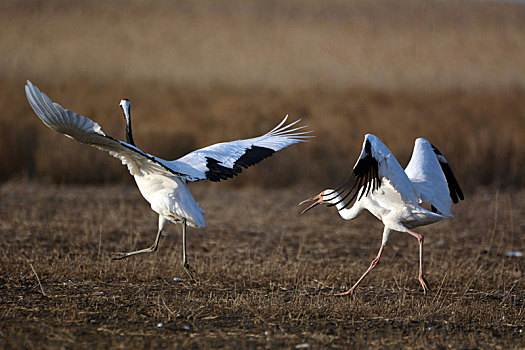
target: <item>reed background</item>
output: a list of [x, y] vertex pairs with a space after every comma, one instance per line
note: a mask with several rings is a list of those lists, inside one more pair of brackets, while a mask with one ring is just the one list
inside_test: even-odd
[[22, 89], [28, 78], [57, 102], [99, 122], [107, 134], [123, 138], [124, 121], [117, 103], [124, 97], [131, 98], [136, 145], [165, 159], [174, 159], [194, 149], [218, 142], [259, 135], [275, 125], [287, 113], [292, 119], [303, 118], [318, 137], [312, 142], [286, 150], [263, 165], [232, 181], [228, 185], [288, 186], [295, 183], [330, 184], [344, 180], [356, 159], [365, 133], [374, 133], [386, 143], [403, 164], [408, 161], [415, 137], [424, 136], [441, 149], [468, 190], [480, 185], [523, 186], [525, 166], [525, 6], [510, 2], [440, 2], [278, 1], [162, 2], [6, 1], [1, 4], [0, 65], [0, 180], [25, 177], [60, 183], [132, 182], [125, 168], [105, 154], [74, 143], [47, 130], [31, 111]]
[[[136, 347], [249, 348], [290, 348], [307, 343], [310, 348], [523, 348], [525, 319], [524, 258], [506, 254], [524, 250], [525, 96], [525, 7], [522, 3], [478, 1], [204, 1], [0, 1], [0, 323], [0, 348]], [[207, 228], [189, 230], [190, 260], [197, 270], [198, 284], [188, 282], [181, 268], [180, 226], [168, 225], [158, 253], [117, 262], [107, 259], [111, 252], [147, 247], [153, 241], [157, 219], [118, 160], [51, 131], [40, 122], [27, 103], [23, 87], [28, 78], [55, 101], [97, 121], [109, 135], [124, 139], [124, 121], [117, 103], [124, 97], [131, 99], [135, 141], [143, 150], [169, 160], [212, 143], [260, 135], [276, 125], [285, 114], [302, 119], [317, 136], [310, 143], [291, 146], [224, 184], [196, 183], [190, 189], [206, 212]], [[415, 137], [425, 136], [447, 156], [466, 194], [466, 200], [453, 208], [454, 218], [420, 229], [425, 236], [425, 268], [433, 293], [423, 297], [416, 279], [418, 247], [414, 239], [402, 234], [393, 234], [380, 265], [363, 283], [355, 298], [334, 298], [333, 293], [350, 286], [369, 264], [379, 248], [382, 224], [367, 214], [352, 222], [343, 222], [332, 209], [320, 207], [300, 217], [297, 202], [345, 179], [357, 158], [365, 132], [380, 136], [404, 166], [409, 159]]]

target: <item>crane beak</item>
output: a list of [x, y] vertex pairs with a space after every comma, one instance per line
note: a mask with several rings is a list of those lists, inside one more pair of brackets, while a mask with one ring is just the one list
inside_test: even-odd
[[303, 214], [309, 210], [313, 208], [319, 204], [322, 203], [322, 192], [321, 194], [305, 200], [298, 204], [299, 206], [306, 203], [314, 201], [314, 203], [313, 203], [301, 212], [301, 214]]

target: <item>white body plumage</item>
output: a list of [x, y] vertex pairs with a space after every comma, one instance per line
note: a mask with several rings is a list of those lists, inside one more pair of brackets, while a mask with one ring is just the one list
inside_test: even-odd
[[[364, 139], [362, 151], [353, 169], [351, 177], [338, 190], [326, 189], [316, 196], [299, 204], [314, 201], [303, 213], [321, 203], [336, 207], [340, 216], [346, 220], [352, 220], [366, 209], [384, 224], [381, 248], [376, 258], [368, 269], [352, 288], [342, 295], [351, 294], [366, 274], [378, 264], [382, 251], [393, 231], [406, 232], [418, 238], [420, 246], [420, 270], [419, 279], [426, 294], [429, 286], [423, 275], [422, 263], [423, 255], [423, 236], [410, 230], [414, 228], [434, 223], [452, 215], [450, 211], [451, 204], [463, 199], [463, 194], [446, 160], [439, 150], [425, 139], [420, 138], [416, 140], [411, 160], [404, 171], [387, 147], [375, 135], [367, 134]], [[422, 206], [423, 202], [429, 204], [432, 210], [428, 210]]]
[[193, 227], [206, 227], [203, 215], [205, 213], [199, 206], [192, 196], [186, 183], [179, 178], [174, 176], [170, 177], [156, 174], [148, 174], [144, 175], [136, 174], [134, 178], [142, 196], [149, 202], [153, 211], [169, 220], [173, 222], [182, 222], [185, 218], [187, 224]]
[[162, 230], [168, 221], [181, 223], [183, 228], [183, 261], [185, 269], [193, 280], [186, 257], [186, 224], [196, 227], [205, 227], [204, 213], [192, 196], [187, 186], [187, 182], [203, 180], [218, 181], [227, 179], [239, 174], [242, 170], [257, 163], [282, 149], [295, 143], [308, 141], [310, 131], [303, 131], [304, 126], [294, 127], [300, 120], [285, 125], [288, 115], [273, 129], [264, 135], [248, 139], [220, 143], [199, 149], [173, 161], [164, 160], [146, 153], [135, 146], [132, 135], [129, 99], [123, 99], [120, 104], [126, 120], [126, 143], [105, 134], [97, 123], [53, 102], [28, 80], [25, 89], [27, 99], [37, 115], [46, 126], [75, 140], [106, 151], [126, 165], [133, 176], [141, 193], [150, 204], [152, 209], [159, 215], [157, 238], [151, 247], [127, 253], [116, 253], [114, 259], [122, 259], [131, 255], [156, 251]]
[[[358, 216], [363, 210], [367, 210], [386, 225], [383, 235], [382, 244], [386, 244], [390, 236], [391, 230], [405, 232], [409, 229], [434, 223], [447, 217], [430, 211], [421, 206], [424, 201], [437, 208], [439, 212], [451, 217], [450, 208], [452, 201], [448, 191], [447, 181], [430, 143], [423, 138], [418, 138], [415, 143], [414, 151], [408, 167], [404, 170], [387, 147], [374, 135], [366, 134], [363, 149], [367, 141], [371, 143], [371, 155], [373, 159], [377, 159], [380, 177], [380, 183], [377, 189], [357, 199], [351, 207], [347, 208], [339, 195], [334, 197], [336, 191], [326, 189], [323, 193], [328, 204], [334, 204], [343, 219], [350, 220]], [[365, 191], [364, 187], [361, 191]]]

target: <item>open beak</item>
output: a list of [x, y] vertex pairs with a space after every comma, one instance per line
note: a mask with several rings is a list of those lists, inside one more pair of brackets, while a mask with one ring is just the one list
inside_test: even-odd
[[320, 194], [316, 196], [305, 200], [298, 204], [299, 206], [306, 203], [314, 201], [314, 203], [313, 203], [301, 212], [301, 214], [303, 214], [309, 210], [313, 208], [319, 204], [322, 203], [322, 198], [321, 194]]

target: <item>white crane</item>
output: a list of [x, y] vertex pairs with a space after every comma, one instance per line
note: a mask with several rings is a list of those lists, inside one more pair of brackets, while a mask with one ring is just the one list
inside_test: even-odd
[[167, 161], [143, 152], [134, 145], [132, 133], [129, 100], [123, 99], [120, 104], [126, 120], [126, 143], [105, 134], [97, 123], [53, 102], [28, 80], [25, 89], [27, 98], [32, 108], [45, 125], [79, 142], [90, 145], [109, 152], [113, 156], [120, 159], [127, 166], [144, 198], [150, 203], [151, 207], [159, 216], [157, 235], [154, 244], [147, 248], [129, 252], [114, 253], [113, 259], [123, 259], [136, 254], [155, 252], [158, 247], [162, 230], [168, 221], [182, 224], [183, 250], [183, 267], [193, 281], [192, 267], [188, 263], [186, 251], [186, 226], [205, 227], [204, 212], [193, 198], [187, 186], [187, 182], [203, 180], [218, 181], [228, 179], [240, 173], [243, 169], [255, 164], [293, 143], [308, 141], [310, 131], [304, 131], [305, 126], [293, 127], [301, 120], [285, 125], [287, 116], [273, 130], [259, 137], [216, 144], [192, 152], [176, 160]]
[[[464, 199], [461, 189], [447, 161], [438, 149], [424, 138], [416, 139], [412, 157], [404, 171], [387, 147], [375, 135], [367, 134], [364, 139], [363, 148], [349, 179], [338, 190], [326, 189], [316, 196], [299, 203], [315, 202], [301, 212], [303, 213], [321, 203], [336, 207], [341, 217], [346, 220], [353, 220], [365, 209], [383, 222], [384, 226], [381, 246], [376, 257], [358, 281], [348, 291], [336, 295], [351, 295], [362, 280], [379, 262], [383, 250], [393, 231], [405, 232], [417, 238], [419, 243], [419, 272], [418, 279], [422, 286], [425, 296], [429, 288], [423, 270], [423, 235], [410, 230], [417, 227], [430, 224], [452, 216], [450, 209], [452, 204]], [[432, 210], [427, 210], [421, 205], [426, 202]]]

